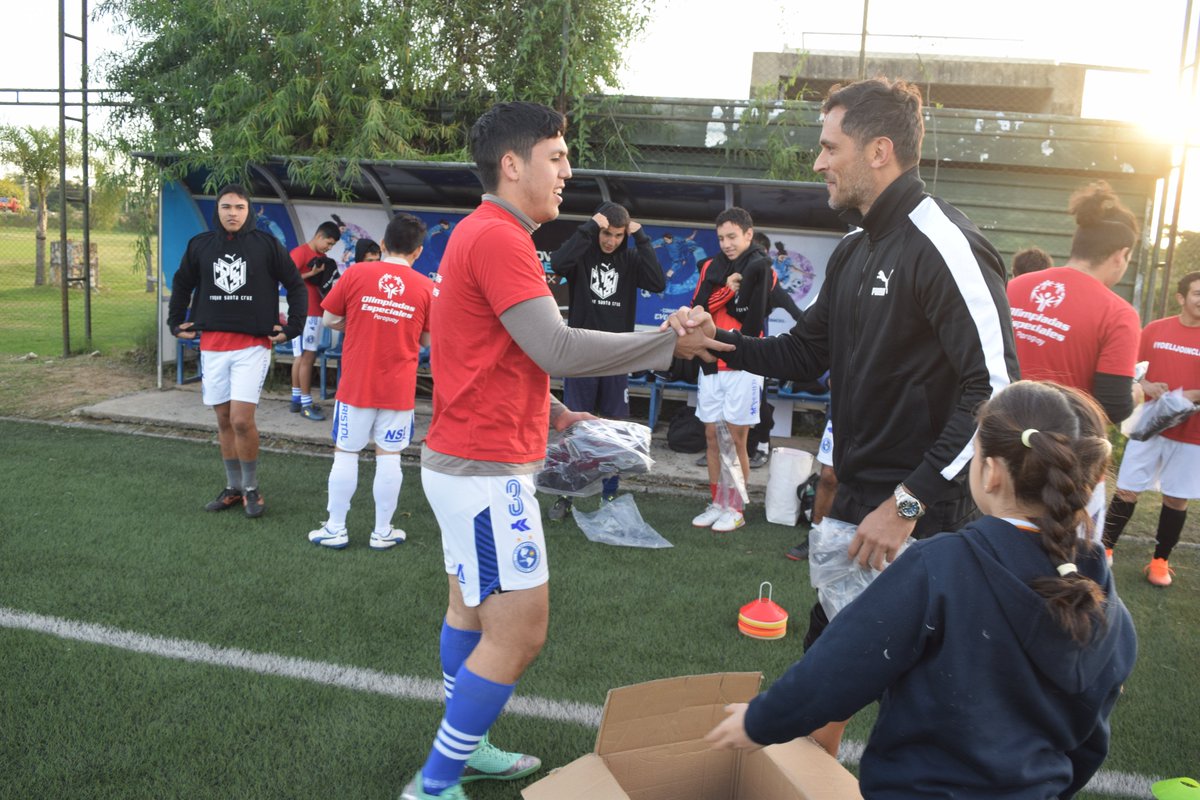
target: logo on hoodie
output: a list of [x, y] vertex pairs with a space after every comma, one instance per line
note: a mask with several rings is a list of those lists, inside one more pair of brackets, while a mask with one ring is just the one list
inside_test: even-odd
[[885, 274], [882, 270], [878, 270], [875, 280], [879, 281], [882, 285], [872, 287], [871, 296], [887, 296], [891, 277], [895, 269]]
[[606, 299], [612, 296], [617, 290], [619, 276], [617, 270], [610, 265], [600, 265], [592, 268], [590, 279], [590, 287], [593, 293], [600, 299]]
[[246, 263], [242, 257], [227, 255], [216, 260], [213, 265], [215, 285], [228, 294], [234, 294], [246, 284], [247, 272]]

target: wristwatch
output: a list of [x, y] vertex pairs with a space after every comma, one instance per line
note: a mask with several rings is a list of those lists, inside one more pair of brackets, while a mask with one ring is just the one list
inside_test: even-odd
[[898, 516], [905, 520], [914, 522], [924, 515], [926, 509], [923, 503], [909, 492], [902, 482], [895, 488], [894, 495], [896, 500]]

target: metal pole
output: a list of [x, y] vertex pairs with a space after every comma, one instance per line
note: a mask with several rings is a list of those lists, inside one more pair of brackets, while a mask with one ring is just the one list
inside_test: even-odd
[[82, 169], [82, 222], [84, 311], [85, 336], [90, 349], [92, 336], [91, 293], [92, 277], [90, 258], [90, 192], [89, 169], [88, 104], [88, 59], [87, 36], [88, 27], [87, 0], [81, 0], [81, 91]]
[[66, 100], [65, 47], [66, 41], [65, 18], [65, 0], [59, 0], [59, 161], [60, 221], [60, 270], [61, 306], [63, 341], [63, 358], [70, 355], [69, 292], [69, 260], [67, 250], [68, 233], [67, 226], [66, 174]]
[[[1190, 146], [1190, 126], [1185, 125], [1182, 140], [1182, 149], [1170, 228], [1170, 235], [1162, 279], [1161, 293], [1156, 318], [1167, 315], [1168, 302], [1171, 285], [1172, 265], [1178, 237], [1178, 225]], [[1200, 48], [1200, 28], [1196, 30], [1197, 36], [1191, 36], [1192, 0], [1188, 0], [1184, 31], [1184, 42], [1181, 52], [1181, 77], [1186, 66], [1190, 42], [1192, 79], [1191, 83], [1191, 97], [1195, 96], [1200, 76], [1197, 61], [1197, 53]]]
[[156, 326], [156, 362], [157, 378], [156, 387], [161, 390], [163, 386], [163, 332], [164, 328], [163, 307], [163, 272], [162, 268], [164, 187], [162, 177], [162, 170], [158, 169], [158, 190], [157, 261], [155, 286]]
[[863, 0], [863, 18], [861, 31], [859, 60], [858, 79], [863, 80], [866, 76], [866, 49], [868, 18], [869, 0]]

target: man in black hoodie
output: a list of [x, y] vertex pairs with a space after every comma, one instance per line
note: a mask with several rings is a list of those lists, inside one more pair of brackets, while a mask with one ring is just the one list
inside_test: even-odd
[[[204, 509], [217, 512], [241, 505], [247, 517], [260, 517], [266, 507], [257, 488], [257, 462], [259, 443], [255, 411], [270, 364], [272, 343], [282, 343], [302, 332], [307, 312], [307, 291], [285, 248], [270, 234], [257, 230], [247, 191], [235, 183], [222, 188], [217, 196], [215, 228], [191, 238], [174, 278], [167, 319], [171, 333], [182, 340], [201, 336], [202, 401], [213, 408], [217, 418], [219, 443], [227, 477], [226, 488]], [[280, 325], [278, 283], [286, 287], [289, 307], [287, 325]]]
[[[638, 291], [661, 292], [665, 287], [665, 278], [650, 239], [637, 221], [631, 219], [628, 210], [615, 202], [604, 202], [590, 220], [584, 222], [551, 256], [551, 271], [567, 280], [569, 298], [568, 325], [573, 328], [625, 333], [634, 330]], [[563, 378], [563, 403], [575, 411], [594, 412], [606, 418], [621, 419], [628, 417], [628, 372], [612, 376]], [[552, 521], [562, 520], [571, 508], [571, 497], [561, 496], [547, 514]], [[603, 482], [602, 503], [615, 499], [620, 477], [615, 474]], [[627, 246], [630, 236], [636, 246], [632, 250]]]
[[[859, 526], [848, 553], [861, 564], [880, 568], [894, 558], [905, 539], [958, 529], [977, 514], [964, 474], [972, 456], [976, 409], [1019, 374], [1004, 282], [1005, 266], [994, 248], [958, 209], [926, 193], [917, 171], [924, 131], [919, 90], [908, 82], [873, 79], [835, 88], [825, 101], [820, 153], [813, 167], [826, 180], [830, 203], [853, 228], [831, 255], [821, 293], [791, 332], [764, 340], [717, 328], [700, 310], [679, 310], [668, 322], [678, 330], [699, 326], [735, 350], [717, 354], [733, 367], [783, 379], [813, 380], [829, 369], [834, 442], [833, 465], [839, 484], [829, 516]], [[806, 650], [828, 623], [819, 604], [813, 608]], [[841, 728], [813, 734], [832, 754], [837, 752]]]

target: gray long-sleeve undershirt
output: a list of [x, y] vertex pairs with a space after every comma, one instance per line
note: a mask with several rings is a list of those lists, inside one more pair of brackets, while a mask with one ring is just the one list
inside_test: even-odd
[[[571, 328], [566, 325], [552, 297], [538, 297], [516, 304], [501, 315], [500, 320], [509, 334], [528, 356], [548, 374], [557, 377], [596, 377], [649, 369], [666, 369], [671, 365], [677, 334], [672, 330], [623, 333], [614, 333]], [[425, 445], [422, 449], [422, 466], [437, 472], [455, 475], [503, 475], [530, 474], [541, 468], [542, 460], [525, 464], [490, 462], [465, 459], [436, 452]], [[551, 395], [550, 420], [566, 408]]]

